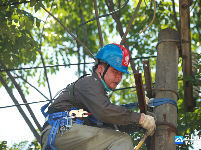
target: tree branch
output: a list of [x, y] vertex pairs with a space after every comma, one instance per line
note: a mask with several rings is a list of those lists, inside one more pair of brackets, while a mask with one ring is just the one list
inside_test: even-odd
[[78, 43], [80, 43], [84, 48], [91, 56], [95, 61], [95, 57], [94, 56], [86, 46], [77, 38], [65, 27], [63, 23], [59, 21], [56, 17], [43, 7], [42, 7], [46, 12], [52, 16], [55, 20], [61, 24], [64, 28], [74, 39], [78, 41]]
[[[19, 93], [24, 103], [27, 103], [27, 100], [26, 100], [22, 91], [19, 85], [15, 80], [14, 78], [9, 71], [6, 71], [7, 74], [10, 78], [12, 82], [15, 86]], [[29, 105], [26, 105], [27, 108], [30, 114], [33, 119], [39, 130], [40, 131], [42, 131], [41, 125], [40, 125], [33, 112]], [[6, 65], [3, 63], [1, 57], [0, 59], [0, 63], [4, 69], [7, 69]]]
[[[84, 35], [84, 43], [87, 47], [87, 42], [88, 44], [87, 39], [87, 30], [85, 25], [81, 26], [83, 27]], [[85, 72], [86, 67], [85, 62], [86, 64], [86, 52], [83, 48], [83, 57], [84, 61], [83, 74], [86, 74], [86, 70]], [[79, 6], [80, 12], [81, 22], [84, 22], [84, 18], [83, 13], [81, 7], [81, 0]]]
[[[124, 35], [123, 29], [122, 25], [120, 21], [120, 17], [118, 18], [116, 14], [112, 14], [113, 19], [114, 19], [117, 24], [118, 30], [121, 37], [125, 36]], [[109, 0], [110, 4], [109, 6], [108, 0], [105, 0], [106, 4], [107, 5], [110, 12], [114, 11], [114, 6], [112, 1], [110, 0]], [[130, 60], [130, 62], [133, 73], [134, 73], [138, 72], [136, 71], [134, 61]], [[123, 44], [124, 44], [127, 50], [129, 50], [129, 46], [127, 40], [125, 39]], [[129, 51], [130, 53], [129, 52], [130, 55], [130, 59], [131, 57], [131, 51]]]
[[[98, 32], [99, 34], [100, 46], [103, 47], [103, 41], [101, 28], [100, 23], [98, 18], [97, 20]], [[97, 3], [96, 0], [94, 0], [94, 5], [96, 17], [98, 17], [99, 16], [97, 7]]]
[[[47, 74], [47, 70], [45, 66], [45, 62], [42, 54], [42, 47], [41, 49], [42, 45], [42, 37], [44, 29], [44, 25], [47, 23], [47, 18], [48, 20], [49, 15], [48, 15], [42, 29], [40, 36], [40, 49], [39, 53], [41, 57], [42, 63], [44, 68], [44, 72], [46, 79], [49, 91], [50, 97], [51, 100], [52, 98], [52, 96], [50, 87], [49, 80]], [[49, 10], [51, 10], [53, 6], [53, 2], [52, 1], [51, 9]]]
[[[20, 113], [27, 124], [32, 132], [36, 138], [39, 143], [40, 141], [40, 136], [32, 124], [29, 119], [26, 115], [22, 108], [20, 107], [22, 106], [17, 106], [17, 108]], [[0, 80], [2, 84], [5, 88], [11, 98], [15, 104], [15, 105], [19, 105], [18, 101], [17, 101], [12, 92], [6, 83], [6, 82], [1, 75], [0, 73]]]
[[144, 29], [138, 34], [140, 34], [146, 30], [150, 25], [151, 27], [151, 25], [153, 22], [155, 18], [156, 7], [156, 3], [155, 0], [154, 1], [154, 13], [153, 18], [150, 24]]
[[[43, 56], [41, 50], [42, 36], [42, 35], [41, 34], [40, 41], [40, 50], [38, 50], [39, 53], [41, 57], [42, 65], [43, 63], [44, 72], [48, 86], [49, 91], [50, 95], [50, 99], [52, 99], [51, 91], [50, 88], [49, 81], [47, 76], [47, 72], [44, 59], [43, 60]], [[29, 34], [32, 39], [33, 39], [33, 36], [30, 34]], [[44, 32], [40, 33], [42, 34]]]
[[47, 74], [47, 70], [45, 64], [45, 63], [41, 50], [41, 45], [40, 43], [40, 48], [39, 55], [40, 53], [42, 63], [44, 68], [44, 72], [48, 86], [50, 97], [51, 100], [52, 98], [52, 96], [50, 87], [49, 80]]
[[177, 30], [180, 32], [180, 31], [177, 19], [175, 8], [175, 4], [174, 0], [172, 0], [173, 9], [175, 21]]
[[[32, 1], [25, 1], [21, 2], [12, 2], [14, 3], [0, 5], [0, 7], [4, 6], [13, 5], [26, 3], [30, 3]], [[38, 1], [40, 0], [35, 0]]]
[[128, 33], [130, 29], [135, 18], [141, 4], [142, 0], [139, 0], [137, 7], [135, 10], [135, 11], [130, 21], [126, 31], [122, 38], [121, 43], [120, 41], [120, 45], [124, 43], [124, 39], [125, 40]]

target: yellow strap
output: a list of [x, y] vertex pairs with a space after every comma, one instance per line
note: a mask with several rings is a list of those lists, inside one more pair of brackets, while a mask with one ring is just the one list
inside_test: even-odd
[[140, 148], [147, 137], [147, 131], [143, 137], [140, 142], [135, 149], [135, 150], [139, 150], [139, 148]]
[[140, 146], [141, 147], [143, 143], [141, 140], [140, 142], [135, 149], [135, 150], [139, 150]]

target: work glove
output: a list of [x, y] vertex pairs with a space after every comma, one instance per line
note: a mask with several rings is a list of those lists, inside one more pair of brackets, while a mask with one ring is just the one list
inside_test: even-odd
[[157, 118], [155, 114], [151, 112], [149, 112], [147, 110], [147, 115], [149, 115], [153, 117], [154, 117], [155, 123], [157, 120]]
[[147, 133], [148, 136], [152, 136], [154, 134], [154, 130], [156, 130], [156, 126], [154, 117], [153, 117], [149, 115], [145, 115], [143, 112], [142, 114], [144, 115], [144, 118], [143, 122], [139, 123], [143, 128], [148, 130]]
[[150, 101], [150, 99], [146, 96], [145, 95], [145, 99], [147, 106]]

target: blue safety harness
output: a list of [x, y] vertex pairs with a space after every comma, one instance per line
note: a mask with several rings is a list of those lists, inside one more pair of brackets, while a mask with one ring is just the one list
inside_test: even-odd
[[[65, 89], [63, 89], [48, 103], [41, 107], [41, 111], [46, 120], [52, 127], [50, 132], [45, 150], [57, 150], [54, 146], [54, 144], [57, 132], [58, 132], [59, 129], [62, 135], [63, 130], [67, 130], [68, 128], [72, 127], [72, 119], [70, 115], [69, 117], [69, 112], [72, 110], [78, 110], [78, 108], [74, 107], [68, 110], [69, 111], [58, 112], [52, 113], [50, 114], [44, 111], [49, 106], [53, 99], [57, 99], [55, 98]], [[170, 98], [159, 98], [161, 99], [156, 99], [150, 100], [149, 105], [148, 103], [149, 107], [155, 107], [163, 104], [168, 103], [175, 105], [177, 108], [177, 112], [178, 110], [177, 104], [175, 100]], [[93, 115], [90, 115], [86, 118], [90, 121], [99, 126], [102, 126], [103, 124], [102, 122], [97, 120]], [[138, 108], [138, 102], [134, 102], [136, 103], [132, 103], [123, 105], [120, 106], [123, 106], [128, 109], [137, 108]], [[83, 120], [79, 120], [77, 117], [74, 122], [78, 124], [83, 124], [86, 122]], [[86, 111], [91, 112], [87, 109], [83, 109]], [[91, 122], [90, 125], [92, 125]]]
[[[49, 106], [53, 99], [54, 99], [65, 89], [63, 89], [48, 103], [41, 107], [41, 111], [44, 117], [45, 117], [45, 121], [46, 121], [52, 126], [48, 139], [47, 144], [45, 150], [58, 150], [54, 147], [54, 143], [55, 141], [56, 135], [59, 129], [60, 129], [61, 135], [63, 132], [63, 130], [67, 130], [68, 128], [72, 127], [72, 123], [73, 124], [71, 116], [69, 116], [69, 112], [72, 110], [78, 110], [78, 108], [74, 107], [69, 109], [68, 111], [58, 112], [53, 113], [49, 114], [50, 113], [45, 112], [45, 109]], [[99, 126], [102, 126], [103, 124], [102, 122], [96, 119], [93, 115], [90, 115], [86, 118], [90, 121], [95, 124]], [[76, 118], [74, 122], [78, 124], [84, 124], [84, 120], [79, 120], [81, 119]], [[83, 109], [86, 111], [90, 113], [91, 112], [87, 109]], [[92, 125], [91, 123], [90, 125]]]

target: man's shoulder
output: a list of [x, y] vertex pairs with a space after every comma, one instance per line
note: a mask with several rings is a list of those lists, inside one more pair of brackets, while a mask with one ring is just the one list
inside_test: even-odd
[[97, 75], [93, 74], [89, 74], [91, 75], [87, 75], [78, 80], [77, 82], [79, 82], [83, 83], [84, 81], [84, 84], [98, 84], [102, 83], [98, 80], [100, 80]]
[[84, 77], [78, 80], [75, 86], [76, 86], [77, 89], [87, 91], [87, 90], [92, 91], [96, 91], [100, 92], [100, 91], [104, 92], [104, 87], [101, 81], [98, 77], [97, 74], [95, 74], [91, 73], [93, 74]]

